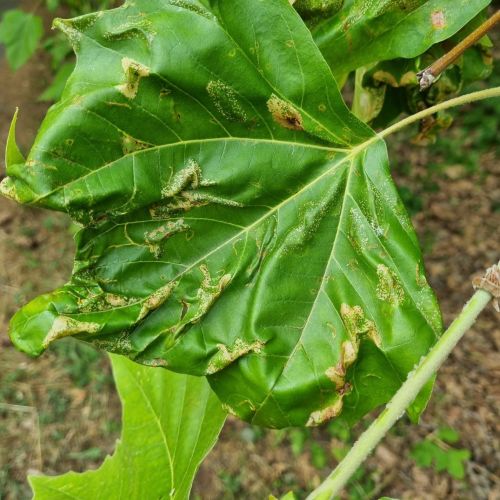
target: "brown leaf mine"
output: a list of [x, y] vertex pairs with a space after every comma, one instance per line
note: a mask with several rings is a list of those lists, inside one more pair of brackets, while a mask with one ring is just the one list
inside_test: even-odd
[[288, 129], [295, 130], [304, 130], [302, 117], [299, 111], [293, 107], [290, 103], [281, 99], [273, 93], [267, 102], [267, 106], [272, 115], [274, 120], [280, 125]]

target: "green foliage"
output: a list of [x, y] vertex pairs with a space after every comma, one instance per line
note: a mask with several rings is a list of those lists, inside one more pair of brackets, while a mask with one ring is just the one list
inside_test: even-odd
[[[434, 45], [424, 53], [413, 59], [396, 59], [377, 63], [357, 70], [353, 111], [359, 118], [377, 128], [384, 128], [403, 112], [412, 114], [456, 96], [470, 83], [489, 77], [492, 71], [491, 41], [486, 37], [468, 50], [443, 72], [431, 88], [424, 92], [420, 91], [417, 74], [423, 70], [444, 54], [452, 44], [457, 44], [487, 18], [483, 11], [444, 44]], [[452, 115], [447, 112], [441, 112], [422, 123], [419, 133], [414, 139], [415, 143], [425, 145], [435, 142], [436, 136], [440, 129], [448, 128], [452, 121]]]
[[74, 62], [69, 62], [63, 64], [56, 73], [52, 82], [48, 88], [43, 92], [39, 98], [42, 101], [55, 101], [59, 99], [63, 92], [65, 86], [69, 77], [74, 69]]
[[[309, 31], [287, 2], [278, 0], [261, 5], [252, 1], [200, 3], [156, 2], [141, 0], [115, 10], [55, 23], [66, 33], [80, 57], [60, 103], [48, 112], [26, 164], [9, 160], [2, 193], [23, 203], [64, 211], [85, 226], [78, 234], [74, 274], [68, 285], [29, 304], [11, 321], [11, 338], [19, 348], [36, 356], [56, 339], [71, 335], [140, 362], [195, 375], [206, 375], [227, 409], [245, 420], [264, 426], [317, 425], [342, 413], [350, 423], [387, 401], [441, 333], [440, 313], [432, 292], [426, 282], [416, 236], [390, 175], [385, 144], [347, 110], [329, 68], [311, 38]], [[424, 408], [430, 390], [429, 385], [409, 412], [415, 419]], [[191, 26], [190, 37], [184, 37], [185, 25]]]
[[289, 439], [292, 452], [295, 457], [298, 457], [304, 450], [305, 444], [309, 436], [308, 430], [298, 428], [290, 430], [289, 435]]
[[311, 26], [314, 38], [338, 81], [343, 82], [349, 72], [360, 67], [383, 61], [399, 58], [414, 58], [423, 53], [433, 45], [449, 38], [453, 35], [489, 4], [491, 0], [395, 0], [379, 2], [355, 1], [351, 0], [345, 3], [344, 7], [333, 16]]
[[20, 150], [16, 142], [15, 133], [15, 129], [17, 121], [18, 111], [16, 109], [9, 131], [6, 143], [5, 161], [6, 165], [11, 164], [22, 163], [26, 161]]
[[[296, 500], [296, 497], [294, 493], [292, 492], [288, 492], [288, 493], [281, 497], [280, 498], [279, 500]], [[278, 500], [276, 496], [270, 495], [269, 498], [269, 500]]]
[[[0, 22], [0, 42], [6, 46], [7, 59], [10, 66], [13, 70], [19, 70], [34, 54], [44, 36], [44, 30], [41, 16], [37, 15], [33, 12], [28, 13], [19, 9], [13, 9], [6, 12]], [[75, 63], [72, 49], [65, 36], [57, 34], [45, 37], [42, 47], [49, 55], [51, 59], [51, 66], [55, 74], [53, 82], [40, 96], [41, 101], [55, 101], [60, 98], [66, 82], [74, 68]], [[109, 8], [116, 4], [115, 0], [96, 1], [92, 0], [46, 0], [45, 6], [50, 13], [62, 8], [72, 16], [76, 16], [89, 13], [97, 9], [104, 9]], [[35, 10], [40, 8], [38, 3]]]
[[322, 469], [327, 465], [328, 461], [328, 457], [326, 452], [324, 448], [320, 444], [316, 442], [311, 442], [311, 460], [313, 465], [318, 469]]
[[[459, 115], [454, 111], [453, 116], [460, 121], [460, 127], [454, 127], [452, 131], [441, 135], [439, 140], [430, 150], [430, 162], [428, 166], [430, 172], [441, 173], [450, 165], [460, 165], [464, 167], [466, 173], [477, 173], [481, 175], [481, 157], [488, 151], [496, 148], [498, 141], [498, 117], [500, 113], [500, 100], [496, 99], [482, 102]], [[497, 62], [489, 82], [492, 85], [500, 85], [500, 66]], [[481, 88], [480, 84], [469, 85], [468, 90], [477, 90]]]
[[470, 452], [466, 449], [459, 449], [449, 446], [456, 443], [460, 440], [460, 435], [452, 428], [445, 427], [439, 429], [435, 435], [428, 436], [425, 440], [418, 443], [413, 447], [410, 455], [420, 467], [433, 467], [437, 472], [447, 471], [454, 479], [463, 479], [465, 475], [464, 463], [470, 459]]
[[[143, 367], [118, 356], [112, 356], [113, 371], [123, 406], [123, 424], [122, 435], [113, 456], [107, 458], [99, 469], [79, 474], [72, 472], [57, 477], [31, 476], [30, 480], [36, 500], [61, 500], [70, 497], [86, 500], [104, 499], [109, 500], [156, 498], [187, 499], [194, 476], [200, 463], [215, 443], [224, 422], [226, 415], [204, 379], [175, 374], [165, 370]], [[98, 458], [102, 452], [99, 448], [90, 448], [74, 458], [81, 459]]]
[[43, 35], [43, 27], [41, 18], [30, 13], [26, 13], [20, 10], [15, 9], [5, 12], [0, 23], [0, 43], [5, 44], [6, 48], [7, 60], [13, 69], [19, 69], [34, 53]]
[[303, 19], [310, 19], [317, 20], [327, 16], [330, 16], [338, 12], [342, 7], [344, 3], [344, 0], [296, 0], [293, 4], [295, 9], [297, 10]]
[[98, 363], [102, 357], [101, 353], [85, 343], [74, 341], [74, 339], [67, 339], [54, 345], [53, 349], [61, 362], [65, 370], [71, 378], [74, 384], [78, 387], [86, 387], [94, 380], [100, 385], [104, 382], [103, 378], [105, 377], [98, 368]]

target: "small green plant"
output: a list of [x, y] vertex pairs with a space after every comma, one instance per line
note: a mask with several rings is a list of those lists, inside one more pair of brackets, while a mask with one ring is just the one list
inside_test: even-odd
[[416, 444], [413, 448], [410, 455], [420, 467], [433, 467], [438, 472], [447, 471], [454, 479], [463, 479], [465, 474], [464, 463], [471, 458], [469, 450], [450, 446], [458, 444], [460, 436], [454, 429], [447, 427], [443, 427], [428, 436], [422, 441]]

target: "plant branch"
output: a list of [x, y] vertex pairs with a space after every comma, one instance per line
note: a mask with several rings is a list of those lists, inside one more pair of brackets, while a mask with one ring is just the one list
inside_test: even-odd
[[[484, 289], [479, 289], [465, 306], [460, 314], [427, 355], [421, 361], [417, 368], [411, 373], [380, 415], [361, 436], [343, 460], [321, 485], [308, 496], [306, 500], [327, 500], [339, 493], [366, 458], [415, 399], [423, 387], [434, 375], [466, 332], [470, 329], [477, 317], [492, 299], [492, 294]], [[487, 272], [499, 272], [499, 265], [491, 267]]]
[[403, 128], [431, 115], [443, 110], [494, 97], [500, 97], [500, 87], [495, 87], [493, 88], [479, 91], [463, 95], [453, 99], [448, 100], [426, 109], [410, 116], [378, 133], [378, 136], [382, 139], [398, 131]]
[[455, 61], [469, 48], [476, 43], [492, 29], [500, 20], [500, 10], [497, 10], [492, 16], [451, 50], [428, 67], [417, 74], [417, 76], [420, 86], [421, 91], [428, 89], [440, 75], [444, 71]]

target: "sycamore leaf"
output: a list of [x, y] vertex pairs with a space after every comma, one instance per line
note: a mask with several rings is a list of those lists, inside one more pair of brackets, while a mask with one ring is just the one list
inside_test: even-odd
[[347, 74], [353, 70], [380, 61], [401, 58], [414, 58], [426, 51], [431, 46], [452, 36], [483, 9], [490, 4], [492, 0], [383, 0], [379, 1], [357, 0], [346, 0], [343, 8], [332, 16], [313, 23], [311, 27], [314, 38], [325, 58], [329, 63], [338, 82], [344, 82]]
[[203, 460], [214, 445], [225, 421], [226, 414], [205, 379], [177, 374], [164, 370], [141, 366], [122, 357], [113, 355], [112, 360], [114, 376], [123, 407], [122, 435], [114, 454], [106, 459], [99, 469], [82, 473], [71, 472], [60, 476], [31, 476], [29, 480], [34, 492], [34, 500], [60, 500], [71, 498], [82, 500], [120, 500], [154, 498], [167, 498], [175, 500], [183, 500], [188, 498], [196, 471]]
[[[36, 356], [58, 338], [71, 335], [112, 352], [124, 354], [137, 362], [206, 377], [229, 411], [253, 423], [266, 426], [317, 425], [342, 413], [351, 423], [390, 398], [441, 333], [441, 316], [433, 293], [426, 281], [416, 235], [390, 175], [385, 143], [347, 109], [330, 70], [301, 19], [286, 0], [254, 1], [135, 0], [115, 10], [56, 23], [73, 42], [79, 61], [60, 102], [50, 109], [26, 163], [10, 163], [0, 190], [20, 202], [66, 212], [86, 227], [79, 232], [73, 277], [67, 285], [28, 304], [11, 320], [10, 335], [17, 348]], [[430, 392], [429, 385], [409, 411], [414, 419], [422, 412]]]
[[26, 13], [20, 10], [14, 9], [6, 12], [3, 17], [0, 23], [0, 43], [5, 43], [7, 59], [12, 69], [16, 70], [26, 63], [29, 58], [33, 55], [43, 34], [43, 27], [41, 18], [30, 13]]

